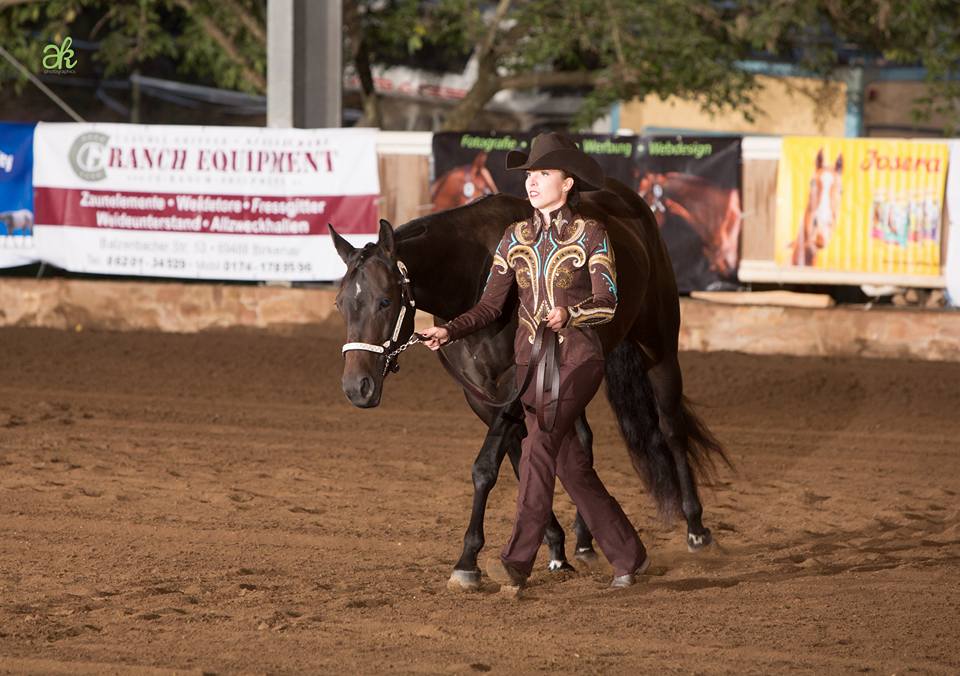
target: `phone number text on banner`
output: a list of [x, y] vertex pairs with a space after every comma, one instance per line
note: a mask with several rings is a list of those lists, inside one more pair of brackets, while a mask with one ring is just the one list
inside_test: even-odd
[[225, 127], [149, 126], [110, 124], [39, 124], [36, 131], [34, 189], [36, 215], [35, 238], [41, 258], [69, 270], [89, 273], [245, 280], [332, 280], [341, 276], [344, 268], [331, 243], [326, 224], [331, 223], [355, 245], [376, 238], [379, 185], [374, 132], [367, 130], [302, 130]]

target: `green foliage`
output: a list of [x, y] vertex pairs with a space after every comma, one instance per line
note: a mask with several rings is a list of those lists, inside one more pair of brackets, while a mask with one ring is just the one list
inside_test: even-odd
[[416, 0], [356, 0], [359, 11], [370, 62], [384, 64], [403, 60], [411, 55], [427, 49], [438, 64], [454, 61], [467, 55], [473, 46], [478, 28], [482, 27], [482, 19], [475, 3], [468, 0], [444, 0], [434, 3], [423, 3]]
[[104, 6], [106, 10], [94, 27], [92, 38], [100, 38], [100, 48], [94, 55], [94, 59], [103, 65], [106, 76], [128, 73], [141, 63], [159, 56], [175, 57], [177, 53], [175, 40], [162, 24], [162, 15], [167, 3], [162, 0], [137, 0], [133, 2], [115, 3]]
[[[176, 41], [179, 58], [178, 69], [183, 74], [199, 77], [220, 87], [258, 94], [267, 93], [247, 76], [243, 65], [265, 77], [266, 71], [266, 46], [244, 26], [230, 6], [213, 0], [198, 0], [193, 3], [199, 16], [209, 20], [228, 38], [242, 60], [238, 64], [216, 41], [212, 40], [205, 25], [197, 16], [184, 15], [181, 32]], [[265, 3], [261, 0], [239, 2], [255, 21], [266, 30]]]
[[[957, 0], [742, 0], [721, 3], [708, 0], [464, 0], [348, 0], [357, 9], [369, 62], [383, 64], [416, 60], [437, 65], [461, 62], [470, 52], [482, 53], [483, 95], [463, 105], [481, 105], [503, 86], [568, 86], [574, 73], [585, 76], [574, 80], [587, 98], [576, 122], [585, 126], [612, 102], [652, 94], [697, 100], [708, 112], [733, 107], [750, 116], [756, 81], [735, 64], [760, 52], [800, 66], [827, 80], [845, 65], [836, 49], [837, 42], [869, 52], [881, 63], [924, 66], [930, 88], [919, 114], [943, 113], [960, 122], [958, 67], [960, 63], [960, 25]], [[37, 72], [44, 45], [64, 37], [102, 41], [95, 58], [107, 75], [122, 76], [157, 58], [170, 59], [182, 75], [227, 88], [262, 93], [266, 70], [266, 0], [44, 0], [0, 8], [0, 44]], [[18, 73], [0, 60], [0, 79], [21, 82]], [[494, 27], [496, 8], [507, 10]]]
[[[0, 43], [3, 47], [35, 72], [40, 69], [44, 47], [51, 42], [59, 42], [70, 33], [70, 28], [76, 18], [89, 2], [82, 0], [52, 0], [48, 2], [9, 6], [0, 11]], [[13, 81], [17, 92], [21, 91], [26, 81], [19, 72], [5, 60], [0, 60], [0, 81]]]
[[740, 2], [738, 21], [745, 27], [743, 34], [755, 48], [778, 54], [826, 78], [836, 75], [837, 69], [845, 65], [835, 47], [838, 42], [868, 54], [865, 63], [854, 64], [868, 67], [886, 65], [923, 66], [929, 91], [913, 114], [919, 119], [929, 119], [932, 113], [942, 113], [948, 121], [946, 132], [953, 133], [960, 122], [960, 81], [954, 78], [960, 77], [960, 6], [956, 0], [815, 0], [801, 1], [781, 0]]
[[[0, 12], [0, 40], [6, 49], [35, 73], [40, 71], [42, 48], [50, 42], [69, 35], [75, 40], [99, 41], [100, 45], [93, 58], [107, 77], [128, 75], [150, 61], [162, 57], [170, 59], [182, 74], [222, 87], [263, 94], [262, 88], [248, 76], [253, 72], [264, 78], [266, 71], [266, 45], [241, 21], [241, 14], [265, 31], [266, 0], [233, 0], [226, 2], [211, 0], [129, 0], [123, 3], [104, 0], [47, 0], [4, 7]], [[14, 81], [18, 89], [23, 87], [23, 77], [5, 61], [0, 61], [0, 79]], [[212, 36], [211, 28], [231, 47], [229, 52]]]

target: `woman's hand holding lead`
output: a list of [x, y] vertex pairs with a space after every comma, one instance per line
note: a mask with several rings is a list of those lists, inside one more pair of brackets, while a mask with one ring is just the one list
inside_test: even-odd
[[555, 307], [547, 314], [546, 319], [547, 324], [550, 329], [557, 331], [564, 327], [569, 317], [569, 311], [564, 307]]
[[441, 346], [449, 341], [449, 333], [445, 328], [434, 326], [424, 330], [419, 334], [426, 339], [421, 342], [434, 351], [438, 350]]

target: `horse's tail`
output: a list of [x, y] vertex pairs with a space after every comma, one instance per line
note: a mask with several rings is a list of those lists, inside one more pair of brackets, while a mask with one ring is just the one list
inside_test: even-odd
[[[643, 363], [640, 345], [626, 338], [606, 358], [606, 379], [607, 395], [616, 416], [633, 465], [664, 519], [671, 520], [682, 516], [680, 484], [672, 454], [660, 427], [653, 388]], [[730, 465], [721, 444], [691, 408], [688, 400], [684, 397], [681, 403], [682, 424], [685, 428], [689, 442], [686, 446], [687, 460], [695, 482], [712, 474], [714, 454]]]

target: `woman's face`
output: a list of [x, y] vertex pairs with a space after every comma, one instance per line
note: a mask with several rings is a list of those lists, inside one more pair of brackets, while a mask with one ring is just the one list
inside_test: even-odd
[[525, 184], [529, 201], [536, 209], [555, 208], [565, 203], [568, 190], [572, 188], [574, 181], [572, 177], [566, 177], [563, 171], [554, 169], [535, 169], [527, 171]]

